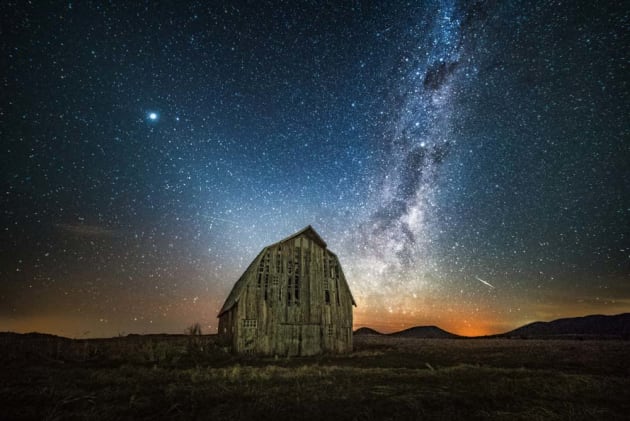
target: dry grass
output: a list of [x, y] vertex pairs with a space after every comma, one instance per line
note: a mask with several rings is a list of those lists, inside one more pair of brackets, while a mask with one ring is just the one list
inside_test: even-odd
[[[58, 354], [56, 345], [20, 354], [9, 351], [18, 348], [25, 352], [26, 343], [13, 346], [9, 342], [1, 343], [4, 360], [0, 373], [0, 402], [6, 419], [227, 419], [313, 419], [364, 420], [399, 419], [494, 419], [498, 420], [603, 419], [625, 419], [630, 411], [630, 342], [606, 341], [434, 340], [356, 337], [356, 351], [351, 355], [308, 358], [243, 358], [230, 355], [209, 335], [192, 342], [185, 338], [125, 338], [104, 341], [87, 341], [63, 344]], [[79, 352], [85, 342], [94, 351]]]

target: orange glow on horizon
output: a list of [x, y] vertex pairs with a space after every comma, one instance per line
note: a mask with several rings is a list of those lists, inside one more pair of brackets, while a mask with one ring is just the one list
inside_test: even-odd
[[519, 327], [519, 323], [512, 323], [508, 320], [500, 321], [490, 317], [482, 315], [473, 318], [469, 315], [449, 313], [445, 314], [435, 314], [430, 316], [416, 315], [410, 315], [391, 313], [384, 314], [382, 313], [374, 314], [355, 311], [354, 330], [363, 327], [368, 327], [382, 333], [392, 333], [418, 326], [435, 326], [448, 332], [462, 336], [480, 336], [504, 333], [517, 327]]
[[512, 328], [503, 329], [497, 328], [497, 325], [486, 322], [482, 322], [478, 325], [440, 325], [436, 323], [427, 322], [411, 323], [399, 323], [395, 322], [391, 323], [378, 323], [356, 324], [354, 325], [353, 330], [354, 330], [364, 327], [372, 329], [385, 334], [393, 333], [419, 326], [435, 326], [448, 332], [461, 336], [465, 336], [469, 337], [490, 335], [504, 333], [512, 329]]
[[[392, 333], [419, 326], [434, 326], [454, 334], [468, 337], [481, 336], [505, 333], [534, 321], [548, 321], [569, 317], [579, 317], [591, 314], [605, 314], [612, 315], [628, 312], [628, 300], [620, 300], [616, 306], [609, 306], [605, 309], [586, 304], [577, 306], [573, 303], [564, 307], [559, 305], [539, 305], [525, 308], [518, 312], [501, 312], [476, 307], [472, 308], [464, 306], [440, 308], [436, 306], [427, 307], [412, 311], [397, 312], [375, 306], [354, 308], [354, 317], [353, 330], [363, 327], [370, 328], [382, 333]], [[136, 334], [183, 333], [188, 326], [195, 322], [201, 323], [203, 334], [216, 334], [218, 305], [208, 305], [210, 298], [202, 297], [191, 304], [191, 300], [182, 300], [170, 308], [167, 315], [153, 311], [153, 317], [129, 314], [107, 319], [99, 314], [59, 314], [53, 313], [16, 317], [0, 317], [0, 331], [11, 331], [19, 333], [37, 332], [76, 338], [112, 337], [131, 333]]]

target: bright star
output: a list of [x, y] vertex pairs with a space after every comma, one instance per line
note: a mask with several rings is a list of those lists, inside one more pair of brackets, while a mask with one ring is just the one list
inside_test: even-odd
[[158, 118], [158, 114], [155, 112], [151, 112], [148, 114], [148, 118], [152, 121], [156, 121]]

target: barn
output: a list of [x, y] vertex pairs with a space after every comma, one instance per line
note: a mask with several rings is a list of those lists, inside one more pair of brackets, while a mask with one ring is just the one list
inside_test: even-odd
[[343, 353], [352, 351], [353, 308], [356, 304], [350, 290], [337, 256], [327, 248], [327, 244], [310, 225], [282, 240], [264, 248], [252, 262], [235, 284], [219, 313], [219, 334], [232, 345], [233, 350], [239, 353], [286, 356], [307, 356], [325, 352]]

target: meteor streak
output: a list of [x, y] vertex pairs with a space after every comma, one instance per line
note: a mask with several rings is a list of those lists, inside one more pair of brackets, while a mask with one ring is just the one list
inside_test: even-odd
[[495, 287], [486, 281], [477, 276], [475, 276], [476, 279], [482, 283], [488, 286], [493, 289], [495, 288]]

